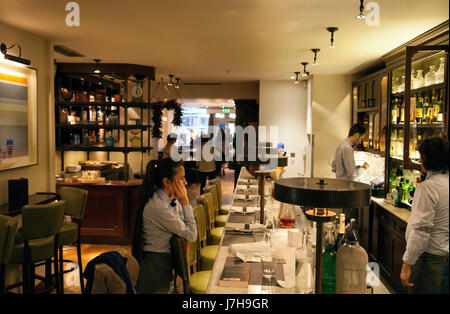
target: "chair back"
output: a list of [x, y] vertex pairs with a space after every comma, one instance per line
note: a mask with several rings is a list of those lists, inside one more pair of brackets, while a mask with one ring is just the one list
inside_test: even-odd
[[11, 257], [12, 252], [14, 245], [14, 241], [17, 231], [18, 221], [8, 216], [0, 214], [0, 264], [7, 264]]
[[63, 186], [59, 189], [58, 193], [60, 194], [62, 200], [66, 201], [65, 215], [69, 215], [80, 220], [82, 220], [84, 217], [88, 194], [88, 190], [76, 188]]
[[199, 197], [197, 201], [200, 205], [201, 203], [205, 209], [207, 225], [207, 230], [211, 230], [211, 229], [214, 225], [215, 220], [213, 202], [212, 194], [210, 193], [204, 193], [199, 196]]
[[29, 240], [49, 237], [59, 233], [59, 232], [63, 223], [65, 204], [65, 200], [42, 205], [26, 205], [22, 210], [22, 228], [24, 240]]
[[182, 238], [176, 235], [173, 235], [170, 241], [171, 247], [171, 254], [173, 266], [176, 275], [178, 275], [182, 280], [185, 293], [190, 291], [189, 279], [190, 277], [189, 269], [190, 267], [186, 250], [186, 241]]
[[219, 202], [217, 193], [217, 189], [215, 185], [210, 185], [203, 190], [207, 193], [211, 193], [212, 195], [214, 212], [214, 216], [215, 218], [218, 214], [219, 210]]
[[214, 178], [216, 179], [208, 180], [209, 184], [212, 184], [216, 186], [217, 190], [218, 197], [219, 203], [219, 210], [222, 204], [222, 197], [221, 182], [219, 178]]
[[194, 216], [196, 220], [198, 233], [198, 237], [197, 238], [199, 243], [205, 242], [206, 244], [207, 238], [207, 225], [205, 211], [203, 205], [199, 204], [193, 208]]

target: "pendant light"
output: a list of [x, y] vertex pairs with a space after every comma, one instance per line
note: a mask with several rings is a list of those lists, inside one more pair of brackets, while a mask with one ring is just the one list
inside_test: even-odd
[[313, 61], [312, 65], [318, 65], [317, 57], [317, 53], [321, 50], [318, 48], [314, 48], [310, 50], [314, 53], [314, 63]]
[[304, 72], [302, 74], [303, 77], [307, 77], [309, 74], [310, 73], [306, 71], [306, 67], [308, 64], [308, 62], [301, 62], [301, 63], [304, 67]]
[[355, 18], [359, 20], [362, 20], [366, 18], [367, 17], [363, 14], [364, 8], [364, 0], [360, 0], [360, 5], [359, 9], [360, 11], [359, 16], [358, 14]]
[[98, 73], [97, 74], [101, 72], [100, 69], [99, 64], [101, 60], [102, 59], [94, 59], [94, 63], [95, 61], [97, 65], [96, 66], [96, 70], [95, 68], [94, 73]]
[[180, 86], [179, 85], [180, 78], [175, 78], [176, 82], [176, 85], [174, 87], [177, 89], [179, 89]]
[[331, 39], [330, 43], [329, 48], [335, 48], [334, 41], [334, 32], [338, 31], [338, 27], [328, 27], [327, 29], [331, 34]]

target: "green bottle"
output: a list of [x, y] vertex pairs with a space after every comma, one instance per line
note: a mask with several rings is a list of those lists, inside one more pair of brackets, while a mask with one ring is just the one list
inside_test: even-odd
[[329, 224], [325, 237], [325, 244], [326, 242], [325, 250], [322, 256], [322, 294], [336, 294], [336, 253], [334, 249], [335, 245], [335, 238], [332, 231], [332, 228]]
[[421, 94], [419, 94], [419, 96], [417, 98], [416, 108], [415, 119], [417, 124], [421, 124], [422, 123], [423, 109], [423, 98]]
[[409, 201], [409, 181], [410, 180], [406, 179], [403, 184], [403, 197], [402, 201], [406, 203], [410, 202]]

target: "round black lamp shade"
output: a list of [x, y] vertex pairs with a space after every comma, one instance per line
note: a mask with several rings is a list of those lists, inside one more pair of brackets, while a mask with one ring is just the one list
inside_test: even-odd
[[298, 177], [296, 178], [281, 178], [275, 182], [273, 194], [275, 199], [284, 203], [316, 208], [358, 208], [368, 206], [371, 194], [370, 185], [358, 182], [343, 180], [324, 178], [312, 178]]

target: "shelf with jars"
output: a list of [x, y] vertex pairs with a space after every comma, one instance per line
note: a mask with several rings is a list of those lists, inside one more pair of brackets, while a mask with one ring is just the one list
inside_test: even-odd
[[397, 207], [410, 208], [412, 197], [417, 186], [421, 181], [421, 171], [420, 158], [418, 149], [421, 143], [425, 138], [437, 136], [442, 137], [448, 137], [448, 74], [445, 70], [447, 66], [448, 45], [444, 46], [406, 46], [406, 52], [405, 65], [392, 70], [391, 75], [390, 105], [388, 110], [389, 132], [388, 136], [389, 146], [389, 157], [386, 164], [387, 182], [387, 191]]
[[[71, 151], [86, 151], [89, 159], [89, 152], [98, 151], [108, 152], [108, 161], [110, 152], [124, 152], [124, 167], [128, 167], [128, 152], [148, 152], [153, 148], [150, 146], [152, 125], [151, 124], [150, 84], [154, 77], [154, 67], [120, 64], [102, 64], [101, 71], [93, 70], [92, 64], [81, 64], [57, 63], [57, 72], [55, 78], [55, 120], [56, 150], [61, 152], [61, 170], [64, 171], [64, 152]], [[144, 83], [148, 86], [147, 101], [144, 100]]]

